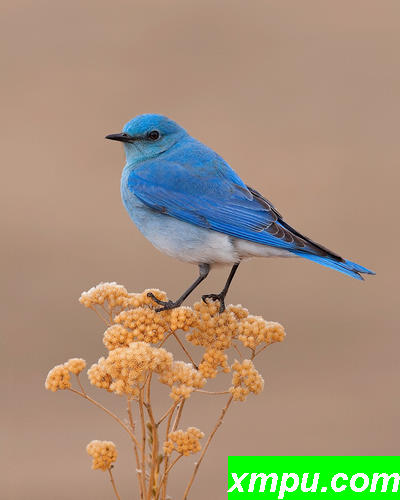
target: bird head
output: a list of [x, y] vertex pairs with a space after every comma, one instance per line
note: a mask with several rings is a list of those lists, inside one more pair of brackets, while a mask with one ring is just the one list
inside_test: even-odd
[[156, 156], [168, 150], [180, 140], [187, 135], [187, 132], [175, 122], [164, 116], [156, 114], [144, 114], [136, 117], [126, 123], [121, 133], [107, 135], [106, 139], [114, 140], [122, 142], [124, 146], [128, 164], [148, 159]]

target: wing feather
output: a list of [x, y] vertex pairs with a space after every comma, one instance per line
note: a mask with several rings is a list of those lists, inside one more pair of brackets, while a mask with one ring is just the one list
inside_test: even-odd
[[245, 185], [230, 167], [214, 153], [210, 160], [194, 166], [189, 162], [181, 163], [175, 159], [157, 160], [146, 161], [131, 171], [128, 180], [128, 187], [141, 201], [152, 209], [190, 223], [215, 230], [235, 237], [292, 251], [310, 253], [320, 256], [326, 256], [341, 261], [340, 257], [302, 235], [285, 223], [281, 215], [267, 199], [254, 189]]

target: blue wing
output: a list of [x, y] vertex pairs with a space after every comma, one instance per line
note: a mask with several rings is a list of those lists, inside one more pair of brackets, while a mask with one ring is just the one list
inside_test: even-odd
[[272, 204], [253, 189], [247, 186], [243, 182], [224, 160], [207, 148], [202, 145], [201, 154], [193, 154], [193, 145], [191, 145], [192, 154], [180, 154], [179, 159], [172, 157], [164, 159], [149, 160], [132, 170], [128, 179], [128, 188], [145, 204], [152, 209], [190, 223], [224, 233], [234, 237], [287, 250], [361, 279], [357, 272], [368, 272], [368, 270], [343, 259], [329, 250], [297, 232], [283, 221], [282, 217]]

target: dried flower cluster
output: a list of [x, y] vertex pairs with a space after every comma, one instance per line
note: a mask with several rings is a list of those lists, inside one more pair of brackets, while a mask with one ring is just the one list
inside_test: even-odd
[[[166, 293], [156, 289], [150, 289], [140, 293], [128, 293], [125, 287], [114, 283], [102, 283], [81, 294], [80, 301], [85, 307], [93, 309], [106, 324], [102, 341], [108, 352], [86, 371], [91, 385], [126, 398], [128, 419], [123, 420], [87, 394], [78, 376], [86, 368], [86, 361], [80, 358], [73, 358], [61, 365], [57, 365], [49, 372], [45, 384], [46, 389], [54, 392], [67, 389], [81, 396], [104, 411], [123, 427], [132, 440], [135, 457], [140, 499], [167, 500], [166, 490], [169, 473], [179, 458], [201, 451], [200, 440], [205, 434], [194, 426], [185, 430], [177, 430], [186, 402], [195, 391], [203, 393], [203, 398], [227, 396], [224, 408], [201, 453], [184, 495], [185, 500], [208, 445], [221, 423], [232, 401], [244, 401], [250, 393], [258, 394], [263, 390], [264, 381], [252, 362], [269, 344], [282, 341], [285, 336], [284, 328], [278, 323], [266, 321], [260, 316], [254, 316], [241, 306], [229, 305], [223, 313], [219, 313], [219, 302], [198, 302], [192, 307], [180, 307], [168, 311], [156, 312], [158, 305], [152, 300], [151, 293], [159, 300], [167, 300]], [[92, 441], [87, 447], [87, 452], [94, 458], [92, 468], [108, 471], [115, 494], [119, 498], [111, 470], [117, 455], [115, 445], [108, 441]], [[150, 386], [157, 380], [169, 389], [169, 395], [174, 402], [157, 419], [152, 404]], [[233, 376], [231, 386], [215, 392], [203, 390], [208, 380], [231, 371]], [[186, 357], [186, 361], [174, 360], [173, 355], [163, 346], [168, 342], [176, 342]], [[241, 359], [232, 363], [229, 359], [234, 348]], [[196, 345], [197, 362], [189, 351]], [[79, 385], [77, 389], [72, 387], [71, 373]], [[131, 408], [132, 401], [137, 404], [138, 410], [136, 414]], [[174, 450], [178, 455], [170, 464], [170, 456]], [[240, 350], [244, 348], [248, 353], [247, 360]], [[165, 429], [164, 439], [159, 435], [164, 425]]]
[[103, 342], [106, 348], [110, 351], [120, 347], [127, 347], [134, 340], [134, 336], [133, 332], [128, 330], [122, 326], [117, 324], [109, 327], [104, 333]]
[[87, 453], [93, 458], [92, 465], [92, 470], [99, 469], [104, 471], [110, 468], [112, 464], [116, 461], [117, 457], [117, 450], [115, 444], [111, 441], [105, 441], [93, 440], [86, 446]]
[[86, 362], [84, 359], [78, 358], [70, 358], [65, 365], [68, 370], [72, 373], [76, 375], [80, 373], [84, 370], [86, 366]]
[[48, 374], [45, 383], [45, 388], [54, 392], [58, 390], [63, 390], [71, 388], [71, 382], [70, 373], [77, 375], [86, 367], [86, 361], [80, 358], [71, 358], [64, 364], [55, 366]]
[[166, 300], [166, 293], [156, 289], [147, 289], [141, 293], [128, 293], [125, 287], [114, 282], [105, 282], [100, 284], [81, 294], [79, 302], [88, 308], [93, 308], [96, 306], [107, 306], [109, 310], [129, 308], [137, 308], [143, 306], [154, 306], [154, 301], [149, 297], [149, 293], [153, 293], [159, 300]]
[[259, 394], [263, 390], [264, 382], [263, 378], [255, 368], [253, 362], [250, 360], [245, 360], [241, 363], [236, 360], [235, 361], [232, 366], [233, 373], [231, 392], [234, 400], [244, 401], [249, 393]]
[[117, 306], [126, 306], [129, 295], [125, 287], [114, 282], [109, 283], [102, 283], [81, 294], [80, 301], [84, 306], [89, 308], [98, 305], [103, 305], [106, 301], [110, 307], [113, 308]]
[[187, 456], [191, 454], [196, 453], [201, 450], [201, 445], [199, 440], [204, 437], [204, 433], [195, 427], [189, 427], [186, 431], [180, 430], [173, 432], [169, 433], [168, 437], [169, 439], [164, 444], [164, 452], [168, 455], [170, 455], [174, 449], [179, 453]]
[[160, 382], [169, 386], [172, 388], [170, 395], [173, 400], [177, 401], [182, 397], [186, 399], [196, 389], [200, 389], [205, 385], [206, 381], [202, 374], [193, 367], [190, 363], [186, 363], [182, 361], [174, 361], [171, 367], [160, 375]]
[[284, 330], [281, 324], [264, 320], [262, 317], [249, 315], [240, 322], [238, 338], [243, 344], [243, 345], [252, 349], [256, 349], [261, 343], [270, 344], [274, 342], [281, 342], [285, 336]]
[[144, 342], [133, 342], [127, 347], [121, 347], [110, 351], [107, 358], [101, 357], [97, 364], [92, 365], [89, 371], [89, 378], [92, 385], [110, 390], [120, 395], [124, 394], [135, 397], [139, 394], [140, 386], [145, 380], [146, 374], [150, 371], [160, 374], [164, 373], [170, 369], [172, 365], [172, 354], [167, 352], [164, 348], [155, 348]]
[[67, 389], [71, 387], [70, 376], [68, 369], [65, 363], [61, 365], [57, 365], [49, 371], [45, 383], [45, 388], [51, 391], [54, 392], [58, 390], [63, 390]]

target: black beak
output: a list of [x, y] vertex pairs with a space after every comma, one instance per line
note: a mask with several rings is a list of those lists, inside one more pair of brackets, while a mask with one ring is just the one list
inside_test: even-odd
[[126, 133], [118, 133], [116, 134], [110, 134], [105, 137], [106, 139], [123, 142], [130, 143], [134, 142], [136, 138]]

